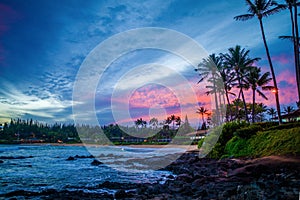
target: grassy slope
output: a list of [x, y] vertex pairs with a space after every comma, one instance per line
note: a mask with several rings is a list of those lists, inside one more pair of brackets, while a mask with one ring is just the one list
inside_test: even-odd
[[294, 128], [290, 128], [278, 130], [274, 129], [265, 131], [260, 131], [248, 139], [235, 136], [230, 140], [227, 143], [225, 147], [225, 154], [223, 157], [233, 156], [236, 157], [245, 157], [243, 156], [257, 157], [273, 155], [300, 155], [300, 127], [296, 127]]

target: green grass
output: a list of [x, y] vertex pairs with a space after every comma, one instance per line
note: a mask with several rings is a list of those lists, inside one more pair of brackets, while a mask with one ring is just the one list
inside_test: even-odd
[[258, 132], [254, 135], [248, 139], [243, 138], [236, 136], [229, 140], [225, 147], [225, 155], [222, 157], [227, 157], [231, 156], [236, 157], [259, 157], [273, 155], [300, 155], [300, 127], [293, 128], [277, 130], [275, 128], [271, 128], [274, 130], [262, 131]]

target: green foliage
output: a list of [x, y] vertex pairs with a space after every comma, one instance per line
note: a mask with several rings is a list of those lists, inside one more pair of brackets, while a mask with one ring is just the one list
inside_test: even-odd
[[277, 126], [273, 126], [266, 129], [267, 130], [280, 130], [293, 128], [298, 127], [300, 127], [300, 122], [292, 122], [294, 123], [290, 123], [282, 124]]
[[221, 126], [217, 127], [212, 130], [210, 130], [208, 134], [204, 139], [199, 141], [198, 146], [199, 147], [203, 146], [202, 147], [203, 153], [208, 153], [207, 157], [214, 158], [220, 158], [225, 152], [225, 146], [228, 141], [234, 136], [235, 131], [248, 125], [248, 123], [244, 121], [235, 121], [233, 122], [229, 122]]
[[272, 130], [259, 132], [254, 136], [248, 139], [241, 138], [236, 136], [231, 139], [226, 145], [225, 150], [226, 157], [230, 156], [239, 157], [251, 156], [252, 157], [257, 157], [273, 155], [300, 155], [300, 126], [295, 128], [278, 130]]
[[243, 139], [247, 139], [256, 134], [257, 132], [262, 130], [262, 127], [261, 126], [256, 124], [254, 124], [250, 125], [250, 126], [239, 129], [234, 133], [234, 135]]

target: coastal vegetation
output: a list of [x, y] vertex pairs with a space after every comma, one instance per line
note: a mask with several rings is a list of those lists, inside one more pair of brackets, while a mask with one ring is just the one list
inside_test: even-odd
[[[278, 122], [262, 122], [251, 124], [243, 121], [241, 122], [229, 122], [218, 128], [222, 128], [222, 132], [216, 144], [210, 152], [209, 151], [208, 157], [217, 159], [229, 157], [246, 157], [250, 158], [274, 155], [300, 155], [300, 122], [295, 122], [278, 125]], [[208, 143], [216, 137], [216, 135], [213, 130], [205, 139], [201, 139], [198, 144], [200, 149], [200, 151], [203, 147], [205, 151], [206, 146], [202, 144], [205, 142]]]

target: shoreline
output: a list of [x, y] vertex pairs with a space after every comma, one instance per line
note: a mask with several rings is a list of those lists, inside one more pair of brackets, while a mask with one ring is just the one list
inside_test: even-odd
[[0, 144], [1, 145], [12, 145], [31, 146], [57, 146], [76, 147], [85, 147], [83, 146], [92, 147], [122, 147], [141, 148], [180, 148], [185, 149], [188, 151], [194, 151], [198, 150], [198, 145], [180, 145], [172, 144], [166, 145], [152, 144], [154, 145], [148, 144], [144, 144], [146, 145], [140, 144], [121, 145], [107, 145], [89, 144], [77, 143], [71, 144], [61, 143], [22, 143], [20, 144]]

